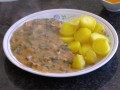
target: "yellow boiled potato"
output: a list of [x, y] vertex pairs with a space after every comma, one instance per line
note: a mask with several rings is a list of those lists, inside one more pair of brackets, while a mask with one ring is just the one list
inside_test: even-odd
[[76, 41], [80, 41], [82, 43], [88, 42], [91, 35], [91, 30], [87, 28], [80, 28], [76, 33], [75, 31], [74, 37]]
[[100, 38], [106, 39], [109, 43], [109, 39], [104, 35], [94, 32], [93, 34], [92, 32], [90, 39], [92, 42], [97, 39]]
[[92, 49], [88, 49], [84, 56], [86, 64], [91, 65], [91, 64], [95, 64], [97, 59], [97, 55], [96, 54]]
[[81, 47], [80, 42], [76, 41], [73, 41], [68, 44], [68, 48], [74, 53], [77, 53]]
[[79, 54], [84, 55], [85, 55], [85, 54], [87, 51], [92, 49], [92, 46], [89, 44], [83, 44], [79, 50]]
[[102, 24], [98, 23], [97, 23], [95, 27], [94, 32], [101, 33], [99, 34], [104, 34], [103, 31], [104, 29], [105, 31], [105, 28]]
[[77, 69], [83, 69], [85, 66], [85, 61], [83, 56], [82, 55], [78, 55], [78, 53], [73, 60], [72, 64], [72, 68]]
[[77, 28], [79, 28], [79, 26], [80, 18], [74, 18], [69, 22], [75, 25], [77, 25]]
[[80, 18], [80, 23], [79, 21], [80, 28], [88, 28], [93, 32], [96, 25], [96, 19], [90, 16], [86, 15], [82, 15]]
[[93, 43], [92, 47], [95, 52], [100, 55], [107, 55], [108, 54], [110, 50], [110, 46], [107, 40], [102, 38], [97, 38], [99, 39], [96, 39]]
[[60, 34], [63, 36], [71, 36], [75, 33], [77, 29], [77, 25], [72, 24], [68, 22], [64, 22], [62, 25], [62, 29], [60, 30]]
[[61, 37], [61, 40], [65, 43], [69, 43], [74, 40], [74, 37]]

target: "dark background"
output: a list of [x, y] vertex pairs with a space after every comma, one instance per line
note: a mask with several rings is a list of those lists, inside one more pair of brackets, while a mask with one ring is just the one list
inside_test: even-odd
[[120, 33], [120, 12], [114, 13], [108, 11], [101, 5], [103, 4], [99, 2], [102, 0], [18, 0], [20, 1], [10, 2], [0, 3], [0, 90], [120, 90], [120, 61], [119, 59], [120, 49], [119, 47], [113, 58], [106, 64], [102, 67], [88, 74], [80, 76], [68, 78], [51, 78], [34, 75], [30, 73], [24, 71], [18, 68], [11, 63], [6, 57], [3, 51], [3, 46], [2, 44], [5, 33], [11, 25], [17, 21], [18, 20], [25, 16], [38, 11], [49, 9], [62, 8], [66, 8], [82, 10], [88, 11], [98, 15], [102, 17], [112, 24], [113, 26], [116, 30], [118, 34], [119, 37]]

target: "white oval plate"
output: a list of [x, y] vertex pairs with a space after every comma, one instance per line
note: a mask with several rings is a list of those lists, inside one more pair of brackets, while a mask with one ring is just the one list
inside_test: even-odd
[[[22, 69], [31, 73], [33, 73], [39, 75], [53, 77], [69, 77], [73, 76], [82, 75], [90, 72], [95, 70], [99, 68], [109, 61], [112, 58], [116, 51], [118, 46], [118, 36], [115, 30], [112, 26], [112, 25], [102, 18], [94, 14], [84, 11], [80, 10], [68, 9], [50, 9], [52, 10], [47, 10], [38, 12], [27, 16], [21, 19], [11, 26], [7, 32], [6, 32], [3, 42], [3, 48], [6, 55], [11, 62], [18, 67]], [[111, 42], [111, 50], [109, 54], [102, 60], [96, 64], [92, 66], [76, 72], [66, 73], [46, 73], [35, 70], [32, 69], [24, 65], [17, 60], [14, 56], [11, 51], [10, 44], [10, 40], [12, 35], [15, 30], [16, 30], [26, 22], [34, 19], [47, 18], [53, 18], [57, 19], [61, 21], [68, 21], [75, 17], [78, 17], [83, 14], [86, 14], [94, 17], [95, 19], [96, 17], [97, 22], [102, 23], [105, 27], [106, 31], [105, 32], [108, 36]]]

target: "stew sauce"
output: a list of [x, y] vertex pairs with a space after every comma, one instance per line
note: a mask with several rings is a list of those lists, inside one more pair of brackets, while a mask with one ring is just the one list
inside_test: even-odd
[[71, 68], [71, 62], [74, 56], [74, 55], [60, 39], [60, 37], [58, 33], [60, 28], [61, 24], [58, 20], [52, 19], [39, 19], [37, 20], [33, 20], [25, 23], [24, 25], [14, 32], [13, 36], [12, 36], [10, 44], [11, 44], [11, 49], [14, 55], [20, 62], [29, 67], [33, 69], [38, 70], [44, 72], [61, 73], [77, 71]]

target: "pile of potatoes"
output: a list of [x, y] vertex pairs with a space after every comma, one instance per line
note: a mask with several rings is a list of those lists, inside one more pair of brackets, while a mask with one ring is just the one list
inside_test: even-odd
[[89, 65], [94, 65], [97, 61], [99, 57], [101, 57], [103, 58], [109, 53], [110, 49], [110, 42], [107, 36], [104, 34], [105, 28], [104, 26], [96, 21], [96, 19], [91, 16], [87, 15], [81, 15], [81, 16], [77, 18], [73, 18], [70, 22], [64, 22], [62, 25], [62, 29], [58, 32], [60, 32], [60, 37], [63, 42], [67, 44], [69, 49], [75, 54], [75, 58], [74, 56], [72, 63], [72, 68], [77, 69], [82, 69]]

